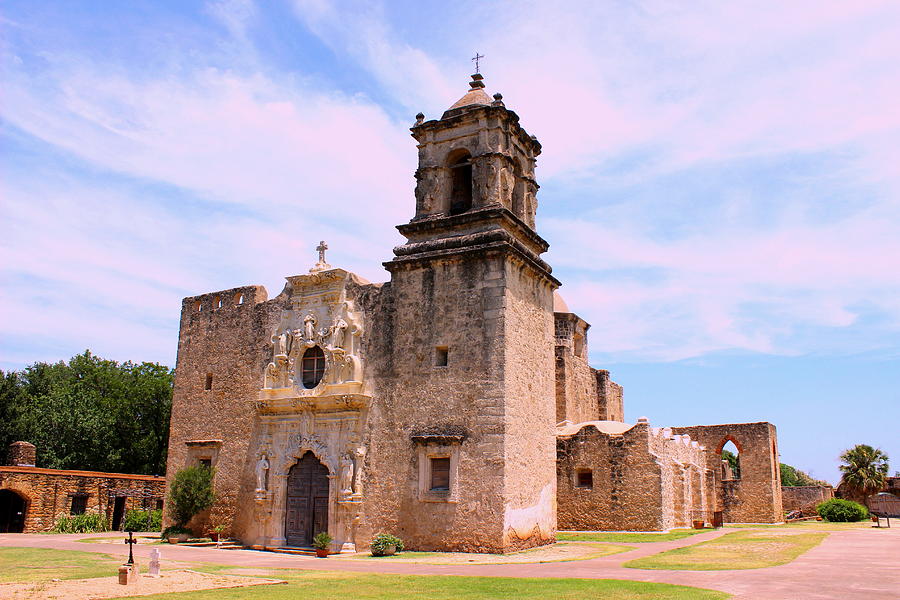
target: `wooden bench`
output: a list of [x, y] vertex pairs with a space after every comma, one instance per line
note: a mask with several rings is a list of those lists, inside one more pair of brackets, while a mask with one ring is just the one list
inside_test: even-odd
[[890, 518], [900, 518], [900, 498], [893, 494], [885, 492], [882, 492], [871, 496], [867, 499], [867, 503], [870, 513], [878, 518], [878, 525], [880, 528], [880, 519], [884, 517], [887, 521], [887, 526], [890, 527]]

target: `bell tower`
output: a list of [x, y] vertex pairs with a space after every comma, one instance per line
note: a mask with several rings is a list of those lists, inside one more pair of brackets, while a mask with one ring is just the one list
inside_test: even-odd
[[444, 216], [450, 216], [487, 208], [505, 208], [532, 230], [535, 226], [536, 196], [538, 188], [534, 175], [536, 158], [541, 152], [541, 144], [520, 126], [518, 116], [504, 106], [501, 93], [494, 94], [493, 101], [486, 92], [482, 74], [474, 74], [469, 91], [448, 109], [439, 120], [425, 121], [421, 112], [411, 132], [418, 143], [419, 161], [416, 177], [416, 213], [413, 221]]
[[436, 120], [426, 121], [420, 113], [411, 131], [418, 144], [418, 159], [415, 216], [397, 229], [408, 239], [385, 266], [390, 273], [390, 324], [381, 343], [390, 360], [375, 377], [379, 386], [370, 415], [374, 431], [390, 431], [393, 435], [371, 442], [368, 458], [383, 477], [367, 484], [371, 499], [362, 523], [387, 530], [394, 522], [412, 549], [503, 552], [549, 543], [556, 538], [555, 391], [553, 290], [560, 285], [540, 256], [549, 246], [535, 231], [536, 185], [533, 170], [542, 146], [519, 125], [519, 117], [504, 106], [501, 95], [487, 96], [481, 74], [474, 74], [468, 91]]

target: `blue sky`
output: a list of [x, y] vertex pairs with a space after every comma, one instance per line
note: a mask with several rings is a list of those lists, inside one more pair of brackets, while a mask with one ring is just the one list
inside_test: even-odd
[[393, 226], [411, 218], [416, 151], [407, 130], [419, 110], [434, 119], [466, 91], [472, 56], [479, 50], [489, 93], [497, 91], [541, 142], [538, 230], [552, 245], [548, 255], [570, 308], [591, 322], [590, 358], [625, 386], [627, 420], [646, 415], [657, 426], [768, 420], [778, 425], [782, 460], [836, 482], [838, 453], [857, 442], [880, 446], [900, 464], [900, 102], [900, 6], [893, 2], [623, 2], [364, 2], [230, 0], [218, 2], [5, 2], [0, 18], [2, 33], [0, 287], [0, 369], [68, 358], [86, 348], [109, 358], [174, 362], [181, 297], [255, 282], [277, 295], [285, 277], [308, 269], [319, 239], [329, 240], [331, 262], [378, 282], [387, 278], [381, 264], [401, 240]]

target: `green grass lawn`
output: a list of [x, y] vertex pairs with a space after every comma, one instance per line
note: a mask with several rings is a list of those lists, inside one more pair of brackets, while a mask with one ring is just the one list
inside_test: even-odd
[[865, 521], [851, 522], [805, 521], [783, 524], [761, 524], [757, 525], [751, 524], [730, 524], [725, 526], [725, 528], [743, 529], [752, 528], [796, 529], [801, 530], [828, 531], [838, 531], [842, 530], [866, 527], [871, 527], [874, 525], [870, 520]]
[[679, 529], [664, 533], [658, 533], [596, 532], [586, 533], [564, 532], [557, 532], [557, 538], [560, 541], [585, 541], [621, 543], [637, 543], [671, 541], [686, 538], [709, 530]]
[[[293, 600], [297, 598], [378, 600], [416, 600], [426, 597], [433, 600], [504, 599], [545, 600], [549, 598], [568, 600], [599, 598], [610, 600], [714, 600], [729, 598], [726, 593], [685, 586], [616, 580], [435, 576], [371, 574], [273, 569], [270, 577], [286, 580], [286, 584], [141, 596], [163, 600]], [[54, 578], [63, 579], [110, 577], [116, 573], [118, 561], [106, 555], [84, 552], [23, 548], [0, 548], [0, 582], [40, 582]], [[194, 565], [196, 570], [211, 572], [233, 572], [236, 567], [220, 565]]]
[[777, 531], [765, 530], [746, 530], [729, 533], [715, 539], [637, 559], [624, 563], [625, 567], [645, 569], [688, 570], [719, 570], [764, 568], [788, 563], [820, 543], [828, 534], [824, 532], [793, 531], [786, 529]]
[[665, 584], [610, 580], [484, 577], [395, 575], [289, 571], [275, 570], [271, 576], [289, 581], [287, 585], [271, 585], [227, 590], [214, 590], [144, 596], [161, 600], [294, 600], [298, 598], [314, 598], [324, 600], [344, 600], [348, 598], [363, 600], [418, 600], [424, 598], [431, 600], [507, 599], [528, 600], [602, 598], [606, 600], [700, 600], [729, 598], [728, 594], [698, 588]]
[[36, 548], [0, 547], [0, 582], [31, 582], [48, 581], [52, 579], [77, 579], [116, 575], [120, 561], [107, 555], [92, 553]]
[[552, 545], [539, 547], [508, 554], [492, 554], [406, 551], [390, 556], [376, 557], [366, 554], [351, 557], [356, 560], [415, 562], [425, 564], [514, 564], [587, 560], [633, 550], [632, 546], [605, 544], [574, 544], [562, 542]]

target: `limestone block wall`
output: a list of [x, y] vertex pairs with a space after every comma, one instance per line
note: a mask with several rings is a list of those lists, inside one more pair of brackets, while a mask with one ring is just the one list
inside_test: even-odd
[[[782, 499], [776, 429], [770, 422], [730, 424], [671, 428], [674, 433], [689, 435], [707, 448], [707, 468], [716, 474], [716, 510], [722, 510], [725, 522], [740, 523], [774, 523], [783, 521]], [[727, 441], [733, 441], [739, 453], [741, 476], [740, 480], [721, 481], [721, 451]]]
[[573, 313], [556, 312], [554, 315], [556, 422], [568, 421], [574, 423], [599, 420], [596, 383], [592, 370], [587, 361], [588, 354], [587, 333], [589, 325]]
[[[575, 433], [564, 432], [557, 437], [557, 473], [558, 525], [560, 529], [581, 530], [665, 531], [672, 528], [689, 526], [692, 519], [708, 513], [710, 497], [709, 474], [705, 468], [705, 450], [685, 436], [673, 436], [671, 430], [651, 428], [645, 420], [631, 427], [612, 428], [608, 423], [583, 423]], [[579, 479], [579, 472], [591, 471], [591, 486], [585, 486]]]
[[[249, 506], [252, 486], [241, 484], [252, 478], [252, 466], [247, 454], [251, 451], [255, 419], [254, 405], [271, 352], [270, 338], [285, 302], [284, 294], [267, 302], [267, 292], [263, 286], [246, 286], [183, 299], [173, 398], [167, 465], [167, 480], [171, 481], [178, 470], [208, 459], [216, 470], [214, 484], [218, 499], [213, 509], [217, 518], [227, 524], [226, 533], [240, 537], [247, 524], [240, 520], [250, 518], [249, 511], [241, 511], [240, 506]], [[200, 529], [208, 515], [202, 515], [190, 525]]]
[[50, 531], [60, 517], [70, 515], [73, 496], [86, 496], [86, 512], [103, 514], [111, 520], [116, 497], [126, 497], [125, 510], [155, 508], [165, 497], [165, 479], [161, 477], [72, 470], [60, 470], [18, 466], [0, 466], [0, 489], [16, 492], [25, 502], [24, 533]]
[[611, 380], [609, 371], [603, 370], [591, 369], [595, 379], [596, 398], [597, 408], [597, 419], [624, 422], [624, 410], [623, 387]]
[[830, 486], [781, 486], [782, 495], [783, 509], [786, 513], [793, 511], [801, 511], [803, 516], [816, 516], [816, 505], [834, 497], [834, 489]]
[[[505, 411], [504, 418], [505, 439], [504, 492], [504, 547], [506, 551], [554, 542], [557, 522], [556, 508], [555, 437], [554, 379], [553, 348], [549, 343], [535, 343], [535, 340], [550, 340], [554, 333], [553, 300], [552, 293], [556, 286], [543, 277], [538, 277], [522, 264], [508, 259], [505, 263], [507, 285], [505, 299], [504, 328], [505, 361], [504, 380]], [[582, 356], [574, 355], [573, 359], [578, 362], [586, 385], [590, 384], [585, 341]]]
[[[506, 301], [507, 275], [504, 257], [500, 254], [475, 260], [454, 257], [392, 266], [392, 282], [385, 284], [382, 297], [370, 299], [380, 306], [367, 337], [367, 368], [374, 392], [368, 418], [365, 464], [362, 475], [364, 500], [357, 532], [358, 547], [365, 548], [375, 533], [383, 531], [402, 536], [410, 549], [502, 552], [503, 540], [505, 406], [504, 401], [504, 306]], [[458, 443], [448, 445], [457, 466], [453, 497], [440, 498], [419, 489], [428, 485], [420, 478], [420, 462], [441, 445], [418, 444], [413, 437], [458, 435]], [[447, 366], [438, 363], [438, 349], [446, 350]]]

